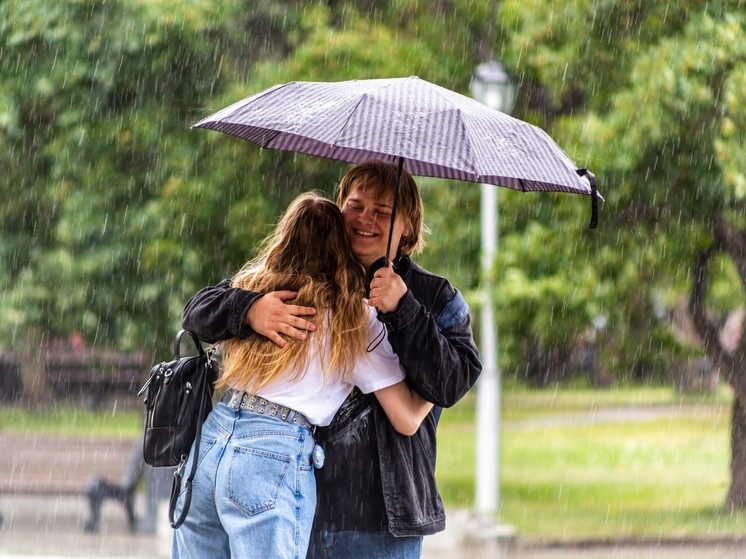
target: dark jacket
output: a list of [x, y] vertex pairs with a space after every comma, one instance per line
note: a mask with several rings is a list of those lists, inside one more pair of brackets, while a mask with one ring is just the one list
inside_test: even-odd
[[[445, 512], [435, 483], [436, 427], [441, 408], [453, 406], [475, 383], [481, 371], [479, 355], [473, 340], [467, 305], [460, 293], [443, 278], [427, 272], [408, 257], [400, 257], [394, 267], [408, 288], [396, 312], [379, 314], [379, 319], [386, 325], [390, 342], [406, 371], [408, 383], [422, 396], [436, 405], [412, 438], [397, 434], [373, 394], [365, 395], [355, 390], [339, 411], [330, 426], [317, 431], [317, 438], [327, 454], [324, 467], [316, 471], [318, 503], [314, 527], [318, 529], [379, 531], [388, 529], [395, 536], [415, 536], [432, 534], [445, 529]], [[233, 337], [246, 338], [252, 331], [243, 321], [249, 307], [259, 295], [230, 287], [228, 279], [215, 286], [203, 289], [190, 300], [183, 312], [182, 325], [210, 343]]]

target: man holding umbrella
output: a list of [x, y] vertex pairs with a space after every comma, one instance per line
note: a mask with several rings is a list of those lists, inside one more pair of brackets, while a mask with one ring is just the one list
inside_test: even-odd
[[[452, 407], [475, 383], [482, 368], [473, 338], [468, 308], [462, 296], [446, 279], [427, 272], [410, 259], [422, 248], [423, 210], [418, 188], [408, 171], [399, 172], [396, 165], [374, 160], [354, 166], [341, 180], [337, 202], [343, 213], [352, 251], [371, 276], [369, 301], [386, 327], [388, 338], [407, 374], [408, 382], [425, 398], [436, 405], [415, 435], [406, 438], [396, 433], [375, 399], [354, 390], [329, 427], [317, 430], [317, 437], [326, 454], [326, 464], [316, 472], [318, 503], [308, 558], [420, 558], [423, 537], [445, 529], [445, 512], [435, 483], [436, 427], [442, 407]], [[304, 339], [313, 326], [302, 317], [314, 310], [285, 303], [295, 296], [290, 291], [261, 294], [230, 288], [229, 279], [200, 291], [186, 304], [181, 324], [209, 343], [258, 333], [284, 345], [286, 336]], [[394, 194], [399, 179], [400, 183], [393, 231], [391, 227]], [[380, 266], [385, 259], [393, 265]]]

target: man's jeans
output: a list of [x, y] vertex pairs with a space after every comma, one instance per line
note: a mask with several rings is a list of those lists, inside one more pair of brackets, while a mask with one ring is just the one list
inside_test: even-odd
[[311, 537], [311, 542], [306, 559], [419, 559], [421, 555], [423, 538], [419, 536], [415, 537], [396, 537], [387, 532], [337, 531], [325, 531], [313, 530]]
[[[174, 532], [172, 559], [243, 559], [262, 558], [303, 559], [307, 551], [316, 503], [315, 480], [311, 458], [314, 442], [311, 432], [307, 429], [285, 423], [277, 418], [242, 410], [237, 411], [219, 402], [203, 426], [199, 462], [193, 488], [192, 502], [184, 524]], [[184, 488], [176, 509], [176, 517], [180, 515]], [[190, 472], [191, 455], [184, 471]]]

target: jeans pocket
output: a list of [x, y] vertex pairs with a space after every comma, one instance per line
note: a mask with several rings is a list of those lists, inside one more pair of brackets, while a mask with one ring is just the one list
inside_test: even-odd
[[274, 508], [280, 492], [293, 463], [293, 459], [289, 456], [251, 448], [234, 447], [230, 466], [228, 484], [228, 495], [231, 502], [249, 515], [253, 515]]

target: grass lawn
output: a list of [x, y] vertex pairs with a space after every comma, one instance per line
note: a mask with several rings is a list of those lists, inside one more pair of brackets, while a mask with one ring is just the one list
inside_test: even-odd
[[138, 409], [123, 412], [116, 408], [94, 411], [66, 405], [59, 405], [40, 413], [17, 407], [0, 407], [0, 432], [23, 433], [32, 433], [49, 435], [72, 436], [93, 436], [121, 438], [135, 438], [141, 435], [143, 427], [143, 410]]
[[[731, 394], [725, 389], [715, 396], [682, 396], [668, 388], [630, 388], [598, 391], [586, 389], [536, 390], [507, 386], [503, 388], [501, 443], [501, 522], [515, 526], [522, 536], [564, 540], [624, 537], [661, 538], [728, 536], [746, 534], [746, 514], [721, 510], [729, 482], [729, 437]], [[439, 486], [447, 508], [470, 508], [474, 502], [475, 411], [474, 394], [469, 394], [461, 403], [443, 413], [438, 432], [439, 447], [437, 472]], [[142, 409], [90, 411], [62, 406], [41, 414], [10, 407], [0, 408], [0, 431], [129, 438], [141, 435]]]
[[[746, 514], [721, 510], [729, 482], [730, 394], [726, 391], [714, 397], [684, 397], [667, 388], [596, 391], [588, 390], [533, 391], [510, 387], [503, 392], [501, 447], [501, 521], [516, 527], [522, 535], [555, 539], [631, 537], [666, 538], [740, 535], [746, 532]], [[439, 429], [438, 482], [447, 506], [463, 507], [473, 506], [475, 428], [473, 399], [471, 395], [452, 410], [445, 410]]]

